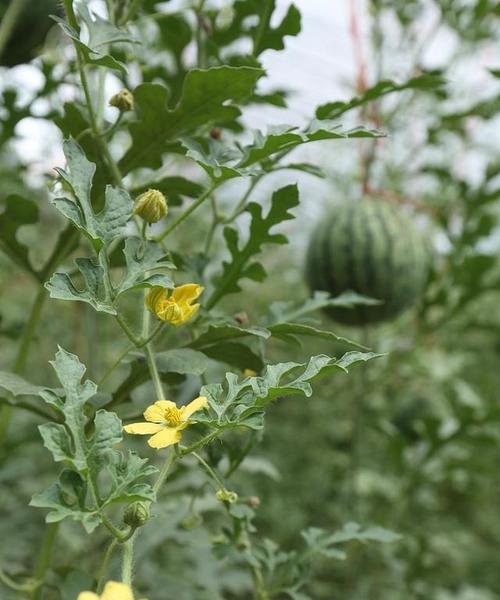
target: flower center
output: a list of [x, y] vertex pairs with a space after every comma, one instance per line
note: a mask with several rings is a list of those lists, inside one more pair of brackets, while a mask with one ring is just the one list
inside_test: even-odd
[[168, 299], [161, 308], [161, 312], [163, 313], [162, 318], [167, 321], [174, 321], [178, 319], [182, 316], [182, 312], [179, 306], [175, 301]]
[[181, 411], [176, 407], [167, 407], [164, 413], [164, 417], [169, 426], [174, 427], [178, 427], [181, 423]]

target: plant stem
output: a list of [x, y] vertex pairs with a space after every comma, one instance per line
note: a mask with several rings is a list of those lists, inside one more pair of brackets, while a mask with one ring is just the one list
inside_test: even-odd
[[220, 435], [221, 431], [215, 431], [202, 438], [197, 442], [191, 446], [186, 447], [182, 448], [180, 452], [181, 456], [187, 455], [197, 450], [210, 442]]
[[[98, 124], [98, 119], [92, 101], [92, 97], [83, 59], [81, 51], [74, 40], [73, 43], [76, 53], [76, 58], [77, 66], [85, 98], [89, 117], [89, 123], [93, 133], [95, 140], [106, 159], [108, 166], [110, 170], [110, 174], [114, 184], [119, 187], [122, 185], [122, 177], [117, 165], [113, 158], [105, 141], [102, 139]], [[77, 31], [80, 29], [73, 9], [73, 0], [64, 0], [64, 6], [69, 24]]]
[[218, 184], [213, 184], [208, 188], [206, 189], [201, 196], [168, 227], [154, 239], [159, 242], [166, 238], [171, 232], [194, 212], [215, 190], [218, 186]]
[[116, 320], [124, 332], [131, 341], [136, 347], [141, 347], [142, 340], [135, 335], [128, 325], [123, 317], [119, 314], [115, 315]]
[[132, 587], [133, 569], [133, 558], [135, 535], [135, 533], [130, 539], [123, 544], [122, 565], [122, 581], [129, 586]]
[[172, 449], [168, 449], [168, 453], [159, 475], [153, 487], [153, 490], [156, 496], [160, 489], [166, 480], [171, 467], [176, 457], [175, 453]]
[[[34, 576], [35, 580], [43, 581], [51, 562], [55, 540], [59, 526], [59, 523], [49, 523], [46, 527], [44, 537], [35, 569]], [[32, 592], [31, 598], [34, 600], [39, 600], [41, 597], [41, 591], [42, 587], [41, 585]]]
[[165, 398], [161, 381], [158, 370], [157, 368], [153, 350], [151, 344], [145, 344], [144, 350], [153, 385], [154, 385], [155, 392], [158, 400], [162, 400]]
[[190, 452], [198, 461], [219, 486], [219, 489], [225, 489], [226, 486], [220, 477], [212, 467], [195, 451]]
[[98, 383], [99, 388], [102, 384], [109, 376], [120, 364], [125, 357], [136, 347], [132, 344], [130, 344], [121, 352], [116, 359], [101, 377]]
[[0, 24], [0, 57], [1, 57], [6, 46], [10, 39], [16, 24], [28, 0], [12, 0], [9, 5]]
[[118, 543], [116, 538], [113, 538], [108, 547], [105, 553], [100, 566], [99, 571], [97, 587], [97, 592], [101, 593], [104, 586], [105, 579], [107, 574], [109, 563], [115, 550]]

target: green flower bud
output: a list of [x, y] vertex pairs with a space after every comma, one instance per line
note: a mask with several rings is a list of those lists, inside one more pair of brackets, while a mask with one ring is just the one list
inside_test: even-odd
[[222, 502], [228, 502], [232, 504], [236, 503], [238, 500], [238, 496], [235, 492], [222, 488], [217, 491], [216, 496], [217, 500], [221, 501]]
[[127, 89], [123, 89], [111, 97], [108, 105], [118, 108], [122, 112], [130, 111], [134, 109], [134, 100], [132, 92]]
[[149, 223], [153, 223], [157, 222], [162, 218], [167, 215], [168, 211], [167, 199], [165, 197], [159, 190], [149, 189], [138, 197], [135, 204], [134, 213], [138, 215]]
[[125, 511], [123, 518], [124, 523], [128, 525], [133, 528], [137, 528], [140, 527], [146, 523], [150, 516], [150, 512], [148, 507], [146, 503], [142, 502], [135, 502], [130, 504]]

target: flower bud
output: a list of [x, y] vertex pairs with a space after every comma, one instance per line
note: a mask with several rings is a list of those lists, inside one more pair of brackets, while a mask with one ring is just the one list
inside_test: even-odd
[[235, 314], [234, 314], [233, 318], [238, 324], [243, 325], [248, 324], [249, 320], [248, 315], [244, 312], [240, 312]]
[[243, 375], [245, 377], [255, 377], [257, 374], [257, 372], [251, 369], [247, 368], [245, 370], [244, 368]]
[[217, 491], [216, 496], [217, 500], [221, 501], [222, 502], [228, 502], [232, 504], [236, 503], [238, 499], [238, 495], [234, 492], [223, 488]]
[[143, 502], [135, 502], [130, 504], [125, 511], [123, 518], [124, 523], [128, 525], [133, 528], [137, 528], [140, 527], [146, 523], [150, 516], [149, 507]]
[[260, 506], [261, 502], [260, 498], [257, 496], [251, 496], [247, 498], [247, 505], [254, 509], [258, 508]]
[[122, 112], [130, 111], [134, 109], [134, 100], [132, 92], [127, 89], [124, 89], [113, 95], [109, 101], [109, 105], [118, 108]]
[[216, 127], [215, 127], [210, 130], [210, 137], [215, 140], [219, 140], [221, 137], [222, 133], [220, 128]]
[[138, 197], [134, 209], [134, 213], [138, 215], [149, 223], [155, 223], [168, 214], [168, 210], [167, 200], [165, 197], [159, 190], [149, 189]]

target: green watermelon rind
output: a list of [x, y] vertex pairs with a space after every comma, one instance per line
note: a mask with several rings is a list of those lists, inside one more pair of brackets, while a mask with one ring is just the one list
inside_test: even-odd
[[424, 291], [428, 276], [429, 252], [425, 239], [401, 208], [383, 199], [369, 197], [356, 202], [345, 203], [332, 208], [322, 219], [313, 232], [307, 253], [305, 271], [308, 284], [313, 291], [322, 290], [334, 296], [350, 290], [381, 300], [383, 304], [371, 306], [361, 305], [352, 309], [330, 308], [326, 310], [327, 314], [336, 321], [352, 325], [364, 325], [392, 319], [417, 302]]

